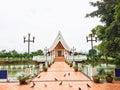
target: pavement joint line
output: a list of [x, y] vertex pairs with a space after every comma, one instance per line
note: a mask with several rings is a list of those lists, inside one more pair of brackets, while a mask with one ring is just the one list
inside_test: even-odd
[[60, 82], [60, 81], [67, 82], [89, 82], [87, 81], [91, 82], [91, 80], [58, 80], [58, 81], [52, 80], [41, 80], [39, 81], [30, 81], [33, 82]]
[[67, 72], [65, 73], [70, 72], [75, 72], [73, 71], [46, 71], [49, 72]]

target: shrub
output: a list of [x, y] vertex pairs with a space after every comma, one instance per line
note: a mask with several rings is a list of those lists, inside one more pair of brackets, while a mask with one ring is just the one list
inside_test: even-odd
[[78, 69], [78, 65], [75, 65], [74, 68], [74, 69], [77, 73]]
[[96, 83], [100, 83], [100, 77], [98, 75], [94, 75], [96, 76], [93, 76], [93, 81]]
[[48, 68], [47, 66], [43, 66], [43, 70], [46, 72]]
[[17, 79], [18, 79], [20, 84], [27, 84], [26, 80], [30, 79], [31, 77], [31, 75], [27, 75], [23, 74], [17, 77]]
[[70, 67], [72, 67], [72, 61], [70, 64]]

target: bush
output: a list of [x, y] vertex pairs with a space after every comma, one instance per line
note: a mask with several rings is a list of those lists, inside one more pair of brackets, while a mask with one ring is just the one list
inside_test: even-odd
[[46, 72], [48, 68], [47, 66], [43, 66], [43, 70]]
[[70, 67], [72, 67], [72, 61], [70, 64]]
[[77, 73], [78, 69], [78, 65], [75, 65], [74, 68], [74, 69]]
[[105, 70], [103, 68], [99, 68], [101, 69], [98, 69], [98, 75], [104, 75], [105, 74]]
[[94, 83], [100, 83], [100, 77], [98, 75], [94, 75], [96, 76], [93, 76], [93, 79]]
[[31, 77], [31, 75], [27, 75], [23, 74], [17, 77], [17, 79], [18, 79], [20, 84], [27, 84], [26, 80], [30, 79]]

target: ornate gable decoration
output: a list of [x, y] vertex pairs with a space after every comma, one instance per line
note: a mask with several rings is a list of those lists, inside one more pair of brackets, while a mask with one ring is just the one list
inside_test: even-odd
[[51, 47], [50, 46], [49, 51], [55, 50], [53, 49], [59, 44], [57, 43], [61, 43], [65, 49], [65, 50], [70, 51], [70, 49], [64, 39], [60, 31], [59, 31], [57, 36]]

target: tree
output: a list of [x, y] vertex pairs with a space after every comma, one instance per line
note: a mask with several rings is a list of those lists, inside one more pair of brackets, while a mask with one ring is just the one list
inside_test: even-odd
[[94, 49], [90, 49], [89, 51], [89, 55], [92, 56], [97, 54], [97, 51]]
[[120, 0], [100, 0], [102, 1], [97, 1], [94, 3], [95, 2], [90, 2], [91, 5], [98, 8], [97, 10], [92, 12], [92, 13], [86, 15], [86, 17], [92, 16], [90, 17], [95, 17], [95, 16], [100, 18], [100, 21], [106, 25], [107, 26], [109, 26], [114, 20], [115, 7], [120, 1]]
[[78, 56], [78, 52], [74, 52], [75, 57], [77, 54]]
[[28, 54], [27, 52], [24, 52], [23, 55], [24, 58], [27, 58]]
[[97, 10], [92, 12], [92, 13], [86, 15], [86, 17], [99, 17], [101, 22], [105, 24], [103, 26], [101, 25], [96, 26], [92, 31], [92, 32], [98, 36], [99, 40], [103, 41], [102, 42], [99, 46], [100, 48], [100, 52], [104, 53], [104, 52], [112, 56], [117, 58], [120, 57], [120, 0], [100, 0], [102, 1], [91, 2], [89, 3], [93, 6], [98, 8]]
[[105, 36], [106, 36], [105, 33], [105, 27], [101, 25], [97, 25], [96, 27], [91, 30], [93, 35], [97, 35], [97, 36], [100, 41], [104, 40]]
[[17, 51], [15, 50], [11, 50], [13, 51], [8, 51], [11, 53], [11, 57], [14, 58], [20, 57], [19, 56], [19, 55]]
[[36, 50], [38, 51], [31, 52], [31, 56], [43, 55], [43, 51], [41, 50]]

